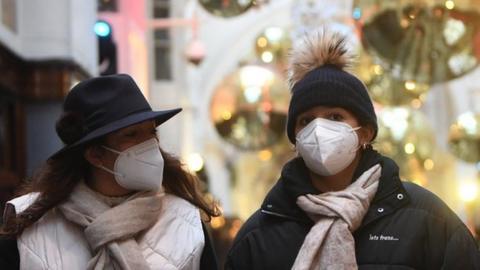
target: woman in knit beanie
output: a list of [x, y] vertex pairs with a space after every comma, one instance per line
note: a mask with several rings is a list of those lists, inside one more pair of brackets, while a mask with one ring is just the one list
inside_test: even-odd
[[229, 253], [226, 265], [226, 269], [391, 269], [480, 269], [480, 255], [474, 239], [465, 225], [438, 197], [421, 187], [409, 182], [402, 182], [399, 177], [399, 169], [394, 161], [376, 152], [371, 145], [378, 131], [376, 115], [365, 85], [346, 69], [352, 61], [346, 47], [346, 38], [338, 34], [330, 34], [324, 31], [308, 35], [300, 46], [294, 49], [291, 55], [289, 71], [289, 80], [292, 96], [289, 107], [287, 123], [287, 136], [298, 152], [298, 156], [284, 165], [279, 180], [266, 197], [260, 209], [252, 215], [239, 232]]

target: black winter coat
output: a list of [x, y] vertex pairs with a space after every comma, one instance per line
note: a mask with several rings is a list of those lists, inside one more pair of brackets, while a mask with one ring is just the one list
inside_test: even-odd
[[[412, 183], [402, 183], [399, 178], [399, 169], [393, 161], [371, 150], [362, 156], [360, 163], [354, 175], [355, 179], [374, 164], [382, 164], [382, 173], [377, 192], [361, 225], [354, 233], [357, 263], [360, 269], [452, 269], [459, 270], [480, 269], [480, 254], [473, 238], [464, 224], [438, 197], [426, 190]], [[272, 270], [291, 269], [300, 248], [313, 223], [304, 212], [296, 204], [296, 198], [301, 195], [318, 193], [311, 183], [307, 168], [301, 158], [295, 158], [284, 166], [280, 179], [268, 194], [260, 209], [249, 218], [239, 232], [229, 253], [225, 267], [230, 270], [250, 270], [265, 269]]]

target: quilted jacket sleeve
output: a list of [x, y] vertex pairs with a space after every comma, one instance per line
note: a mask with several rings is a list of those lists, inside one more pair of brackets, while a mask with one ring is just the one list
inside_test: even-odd
[[20, 262], [20, 269], [48, 269], [48, 268], [45, 262], [32, 250], [30, 246], [27, 245], [21, 241], [18, 241], [18, 247], [21, 253], [20, 255], [22, 259]]
[[472, 269], [480, 269], [480, 253], [475, 241], [465, 226], [461, 224], [455, 231], [450, 238], [447, 244], [445, 251], [444, 263], [443, 264], [442, 269], [462, 269], [467, 270]]

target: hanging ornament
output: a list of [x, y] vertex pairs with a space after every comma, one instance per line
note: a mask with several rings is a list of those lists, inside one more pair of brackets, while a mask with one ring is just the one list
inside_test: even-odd
[[206, 51], [204, 43], [198, 38], [198, 33], [199, 23], [196, 12], [195, 11], [192, 17], [191, 24], [192, 37], [190, 42], [189, 42], [185, 51], [185, 54], [187, 61], [197, 66], [202, 62], [206, 54]]
[[365, 50], [360, 50], [358, 59], [358, 63], [353, 71], [366, 85], [373, 100], [378, 103], [385, 106], [397, 106], [408, 105], [418, 109], [423, 103], [430, 86], [426, 84], [421, 84], [414, 81], [404, 81], [396, 79], [384, 64], [384, 63], [377, 58], [365, 52]]
[[[455, 123], [450, 127], [449, 138], [449, 145], [452, 152], [455, 156], [467, 162], [476, 163], [480, 162], [480, 114], [471, 112], [467, 112], [460, 115], [457, 119]], [[480, 172], [480, 165], [479, 168]]]
[[244, 13], [252, 7], [254, 6], [255, 2], [254, 0], [199, 0], [199, 2], [203, 8], [213, 15], [226, 18], [232, 17], [240, 15]]
[[284, 70], [286, 66], [286, 58], [289, 50], [291, 46], [291, 41], [287, 31], [279, 27], [267, 27], [255, 40], [255, 49], [256, 55], [263, 63], [268, 64], [276, 64], [279, 66], [279, 70]]
[[206, 50], [204, 45], [202, 41], [198, 39], [193, 39], [187, 46], [187, 50], [186, 48], [185, 55], [186, 57], [189, 62], [195, 65], [199, 65], [202, 61], [204, 58], [206, 54]]
[[247, 149], [251, 150], [264, 148], [272, 145], [279, 141], [284, 135], [284, 129], [286, 122], [286, 115], [289, 97], [289, 93], [284, 78], [278, 75], [266, 68], [254, 65], [248, 65], [241, 68], [225, 78], [222, 83], [218, 86], [211, 103], [211, 116], [217, 131], [223, 139], [241, 149]]
[[375, 144], [375, 148], [385, 155], [394, 159], [402, 169], [401, 173], [404, 178], [412, 180], [420, 180], [419, 177], [426, 171], [433, 169], [434, 165], [434, 161], [433, 156], [435, 148], [435, 137], [433, 131], [430, 127], [426, 118], [420, 111], [414, 110], [408, 107], [387, 107], [382, 109], [378, 113], [378, 118], [379, 130]]
[[480, 113], [467, 112], [458, 116], [455, 123], [450, 128], [449, 136], [448, 140], [451, 152], [458, 158], [466, 162], [473, 163], [476, 167], [477, 173], [477, 177], [461, 181], [458, 194], [461, 200], [465, 203], [467, 214], [466, 224], [473, 233], [479, 233], [473, 229], [478, 228], [480, 221], [478, 218], [474, 218], [479, 209], [478, 198], [479, 200], [478, 190], [480, 179]]
[[475, 1], [465, 2], [459, 2], [457, 6], [453, 1], [446, 1], [444, 5], [436, 5], [437, 1], [387, 1], [355, 0], [352, 17], [357, 20], [357, 26], [364, 46], [368, 53], [381, 61], [381, 65], [389, 72], [391, 77], [400, 85], [411, 86], [419, 86], [419, 89], [428, 89], [431, 84], [439, 82], [444, 82], [463, 75], [473, 69], [478, 63], [480, 59], [480, 14], [476, 9]]

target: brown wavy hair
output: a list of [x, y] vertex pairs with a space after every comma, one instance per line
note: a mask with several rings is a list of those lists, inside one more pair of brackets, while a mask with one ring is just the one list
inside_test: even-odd
[[[18, 236], [27, 228], [38, 220], [47, 212], [67, 199], [79, 181], [82, 181], [91, 176], [91, 166], [83, 156], [83, 153], [87, 146], [71, 151], [54, 159], [48, 159], [44, 165], [31, 179], [19, 189], [18, 195], [36, 192], [40, 194], [36, 201], [25, 210], [19, 214], [10, 216], [5, 220], [0, 232], [0, 236], [11, 238]], [[163, 187], [167, 193], [173, 194], [186, 200], [200, 209], [204, 220], [208, 222], [214, 217], [221, 215], [219, 209], [215, 202], [207, 202], [200, 191], [198, 178], [186, 170], [180, 160], [165, 151], [161, 150], [164, 160], [164, 174]], [[100, 143], [97, 141], [88, 145], [94, 145]]]

